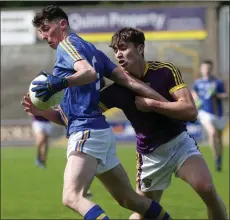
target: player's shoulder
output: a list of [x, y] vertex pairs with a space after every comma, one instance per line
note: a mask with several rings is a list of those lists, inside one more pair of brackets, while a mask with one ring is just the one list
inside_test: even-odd
[[167, 78], [172, 76], [174, 77], [178, 77], [177, 78], [181, 75], [179, 70], [178, 69], [173, 63], [169, 62], [165, 61], [167, 62], [161, 61], [156, 61], [152, 62], [148, 62], [149, 70], [149, 71], [158, 72], [162, 79], [162, 77], [165, 77]]
[[223, 80], [220, 78], [215, 77], [215, 80], [217, 84], [223, 84]]
[[71, 32], [71, 34], [70, 32], [67, 38], [69, 38], [69, 40], [73, 41], [78, 40], [81, 38], [75, 33]]
[[163, 66], [164, 68], [175, 67], [176, 69], [176, 65], [174, 63], [167, 61], [155, 61], [152, 63], [156, 66]]
[[173, 62], [163, 61], [153, 61], [155, 62], [150, 62], [150, 67], [151, 65], [153, 69], [160, 69], [165, 71], [168, 72], [178, 71], [178, 69], [175, 64], [171, 63]]
[[70, 33], [69, 36], [64, 40], [74, 45], [82, 46], [87, 43], [89, 43], [85, 41], [79, 36], [75, 33]]
[[200, 84], [204, 82], [205, 81], [201, 78], [199, 78], [195, 80], [194, 83], [195, 84]]
[[57, 50], [61, 50], [65, 49], [63, 50], [76, 48], [74, 49], [78, 48], [78, 49], [83, 45], [83, 41], [78, 35], [74, 33], [70, 33], [64, 40], [60, 42], [57, 48]]

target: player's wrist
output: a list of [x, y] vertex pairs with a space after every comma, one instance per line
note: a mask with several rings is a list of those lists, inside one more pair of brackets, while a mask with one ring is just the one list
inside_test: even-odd
[[42, 116], [43, 118], [44, 114], [44, 110], [37, 108], [36, 109], [34, 113], [34, 115], [38, 116]]
[[68, 87], [69, 85], [67, 79], [63, 77], [58, 77], [54, 78], [52, 85], [53, 84], [51, 87], [53, 89], [50, 91], [56, 92], [60, 91]]
[[67, 79], [63, 77], [62, 79], [61, 77], [60, 90], [67, 88], [68, 86], [69, 88], [69, 84]]

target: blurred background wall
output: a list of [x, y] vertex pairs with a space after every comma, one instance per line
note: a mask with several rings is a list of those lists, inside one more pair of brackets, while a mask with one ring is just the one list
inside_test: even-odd
[[[190, 88], [196, 78], [199, 77], [199, 65], [202, 60], [206, 59], [210, 59], [214, 61], [214, 73], [218, 76], [224, 79], [227, 90], [229, 87], [229, 5], [216, 1], [212, 2], [174, 2], [152, 3], [138, 2], [132, 3], [128, 2], [115, 4], [106, 2], [102, 3], [98, 2], [91, 3], [81, 2], [72, 3], [66, 2], [61, 4], [68, 15], [72, 29], [85, 39], [94, 43], [97, 47], [103, 51], [114, 61], [112, 50], [108, 46], [112, 35], [115, 31], [124, 26], [131, 26], [142, 29], [145, 33], [146, 37], [146, 59], [151, 60], [161, 60], [173, 62], [182, 72], [185, 82]], [[27, 116], [20, 106], [20, 102], [23, 96], [27, 91], [31, 81], [42, 68], [51, 72], [55, 61], [55, 53], [45, 42], [41, 41], [39, 35], [31, 25], [31, 20], [35, 13], [48, 3], [32, 3], [15, 3], [16, 5], [8, 3], [2, 3], [1, 18], [1, 114], [2, 124], [1, 129], [8, 139], [28, 133], [28, 139], [31, 139]], [[124, 115], [120, 111], [115, 109], [108, 113], [108, 118], [112, 121], [125, 120]], [[228, 100], [225, 103], [225, 115], [228, 116], [229, 112]], [[12, 130], [16, 128], [17, 131], [12, 134]]]

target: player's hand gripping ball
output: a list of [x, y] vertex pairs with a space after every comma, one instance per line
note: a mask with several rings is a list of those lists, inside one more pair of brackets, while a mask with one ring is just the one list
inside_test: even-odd
[[[56, 88], [52, 89], [52, 82], [50, 86], [49, 79], [50, 78], [48, 77], [58, 79], [54, 82], [59, 81], [59, 82], [63, 80], [63, 78], [59, 78], [47, 73], [43, 71], [42, 74], [35, 78], [31, 83], [29, 89], [29, 93], [31, 101], [37, 108], [44, 110], [52, 108], [61, 103], [62, 99], [64, 95], [64, 91], [60, 85], [59, 88]], [[52, 77], [49, 76], [51, 75]]]

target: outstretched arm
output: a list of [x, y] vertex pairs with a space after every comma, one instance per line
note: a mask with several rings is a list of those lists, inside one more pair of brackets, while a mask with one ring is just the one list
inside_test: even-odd
[[108, 78], [120, 85], [127, 88], [131, 90], [137, 94], [141, 96], [150, 98], [162, 101], [167, 101], [167, 99], [166, 99], [154, 90], [152, 89], [143, 82], [142, 81], [135, 78], [126, 73], [121, 67], [117, 66], [102, 52], [100, 52], [101, 56], [104, 61], [105, 74], [104, 77]]
[[113, 71], [110, 76], [110, 79], [122, 86], [126, 87], [141, 96], [164, 102], [168, 102], [168, 100], [154, 90], [148, 86], [143, 82], [127, 74], [122, 68], [118, 67], [116, 67]]

